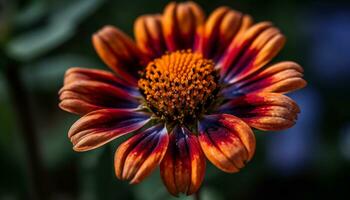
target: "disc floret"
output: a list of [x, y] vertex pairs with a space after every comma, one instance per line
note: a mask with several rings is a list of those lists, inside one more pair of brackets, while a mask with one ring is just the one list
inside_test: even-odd
[[194, 53], [190, 50], [183, 50], [166, 54], [152, 61], [148, 64], [142, 77], [138, 82], [139, 87], [145, 97], [148, 106], [160, 117], [170, 121], [176, 121], [183, 123], [198, 118], [205, 110], [208, 105], [215, 97], [215, 92], [218, 87], [217, 80], [217, 75], [214, 69], [214, 63], [210, 60], [203, 58], [202, 54], [198, 53]]

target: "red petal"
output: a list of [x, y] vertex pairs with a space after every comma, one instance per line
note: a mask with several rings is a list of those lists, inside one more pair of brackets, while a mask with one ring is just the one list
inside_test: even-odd
[[161, 15], [157, 14], [159, 15], [147, 15], [141, 16], [135, 21], [134, 28], [134, 33], [137, 44], [140, 49], [147, 55], [151, 58], [153, 59], [162, 55], [166, 52], [166, 47], [163, 34], [162, 28]]
[[137, 87], [138, 70], [142, 69], [143, 65], [147, 64], [147, 60], [138, 48], [131, 38], [118, 29], [112, 26], [106, 26], [92, 36], [94, 46], [98, 54], [105, 63], [122, 78], [130, 84]]
[[305, 87], [307, 83], [303, 78], [303, 70], [297, 63], [285, 61], [286, 62], [281, 62], [265, 68], [256, 73], [253, 74], [247, 78], [233, 84], [222, 91], [226, 97], [231, 98], [240, 94], [245, 94], [255, 92], [267, 92], [282, 93], [286, 93]]
[[165, 127], [161, 125], [157, 125], [138, 133], [122, 144], [118, 148], [115, 155], [115, 159], [114, 163], [116, 176], [120, 179], [125, 180], [130, 180], [130, 183], [139, 183], [155, 169], [159, 165], [165, 154], [168, 146], [169, 141], [169, 137]]
[[251, 27], [246, 31], [234, 39], [218, 63], [217, 67], [221, 69], [221, 75], [224, 81], [230, 83], [235, 83], [245, 78], [258, 70], [271, 60], [280, 51], [284, 44], [285, 40], [284, 36], [280, 33], [278, 29], [274, 27], [268, 22], [263, 22], [255, 25]]
[[85, 151], [89, 150], [94, 149], [112, 140], [123, 135], [130, 133], [139, 129], [145, 125], [149, 121], [149, 117], [150, 117], [147, 113], [139, 112], [129, 109], [102, 109], [90, 113], [84, 116], [74, 123], [70, 129], [68, 135], [70, 139], [73, 144], [73, 149], [77, 151]]
[[233, 114], [239, 117], [249, 125], [255, 128], [262, 130], [280, 130], [288, 128], [294, 125], [297, 118], [297, 115], [300, 111], [299, 107], [293, 100], [286, 96], [281, 94], [273, 93], [254, 93], [239, 97], [230, 101], [219, 108], [220, 112]]
[[136, 99], [136, 95], [139, 95], [137, 90], [135, 88], [128, 86], [122, 81], [111, 74], [100, 70], [94, 70], [74, 68], [66, 71], [65, 84], [59, 93], [61, 101], [59, 105], [63, 110], [80, 115], [83, 115], [95, 110], [106, 108], [134, 108], [138, 106], [138, 103]]
[[170, 193], [176, 196], [180, 193], [184, 193], [190, 195], [196, 192], [199, 188], [203, 180], [205, 171], [205, 158], [203, 154], [196, 136], [195, 136], [187, 129], [183, 127], [176, 127], [170, 137], [170, 141], [168, 150], [160, 166], [161, 175], [164, 183]]
[[291, 62], [280, 62], [260, 71], [259, 73], [255, 74], [250, 78], [246, 80], [242, 81], [238, 84], [244, 91], [251, 92], [269, 92], [282, 93], [286, 93], [302, 88], [306, 86], [306, 81], [302, 79], [303, 75], [303, 70], [297, 63]]
[[217, 167], [222, 170], [226, 172], [233, 173], [239, 171], [240, 168], [244, 167], [245, 163], [250, 160], [254, 154], [255, 150], [255, 138], [253, 133], [249, 126], [242, 121], [238, 118], [232, 115], [222, 114], [218, 115], [212, 115], [206, 116], [199, 124], [199, 141], [203, 151], [207, 158]]
[[192, 48], [196, 42], [198, 32], [200, 27], [204, 22], [204, 13], [200, 7], [196, 3], [192, 2], [178, 3], [173, 2], [168, 4], [164, 10], [162, 27], [167, 47], [169, 51], [172, 51]]
[[221, 55], [228, 46], [233, 39], [241, 32], [245, 30], [252, 24], [252, 20], [250, 16], [243, 14], [237, 11], [231, 9], [227, 7], [220, 7], [213, 11], [208, 18], [205, 24], [202, 36], [201, 37], [198, 46], [194, 48], [208, 58], [212, 58], [216, 59], [220, 55]]
[[77, 81], [84, 80], [93, 81], [97, 81], [113, 85], [129, 91], [135, 90], [136, 92], [137, 88], [130, 86], [128, 83], [121, 79], [117, 77], [113, 74], [107, 71], [95, 69], [90, 69], [77, 67], [73, 67], [73, 68], [68, 69], [65, 74], [64, 83], [66, 85]]

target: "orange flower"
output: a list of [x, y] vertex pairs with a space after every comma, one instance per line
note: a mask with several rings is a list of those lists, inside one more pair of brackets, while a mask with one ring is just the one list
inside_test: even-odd
[[93, 35], [93, 44], [99, 56], [116, 74], [100, 70], [76, 68], [69, 69], [66, 73], [63, 87], [59, 93], [61, 101], [59, 105], [63, 110], [83, 116], [69, 129], [69, 137], [73, 144], [73, 149], [77, 151], [86, 151], [99, 147], [112, 140], [126, 134], [134, 135], [118, 147], [115, 156], [115, 173], [118, 178], [135, 183], [140, 182], [159, 165], [163, 181], [169, 192], [174, 195], [181, 193], [189, 195], [197, 191], [203, 181], [206, 163], [205, 157], [221, 170], [231, 173], [237, 172], [253, 157], [255, 149], [255, 138], [251, 127], [261, 130], [281, 130], [293, 126], [300, 111], [296, 103], [284, 94], [304, 87], [307, 83], [302, 79], [303, 70], [298, 64], [289, 61], [266, 66], [282, 48], [285, 42], [285, 38], [280, 31], [269, 22], [254, 23], [250, 16], [226, 7], [220, 7], [206, 18], [201, 8], [193, 2], [167, 4], [163, 14], [143, 15], [136, 20], [134, 29], [136, 42], [114, 26], [107, 26]]

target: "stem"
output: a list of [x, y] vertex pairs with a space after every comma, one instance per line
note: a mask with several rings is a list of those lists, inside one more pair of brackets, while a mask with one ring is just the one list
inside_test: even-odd
[[19, 71], [19, 63], [11, 59], [8, 59], [7, 65], [5, 69], [5, 76], [7, 80], [9, 92], [14, 109], [17, 115], [17, 119], [18, 125], [20, 129], [20, 135], [23, 140], [24, 149], [27, 165], [31, 187], [30, 187], [33, 198], [32, 199], [44, 200], [48, 199], [49, 195], [47, 188], [46, 179], [46, 172], [44, 169], [39, 149], [38, 141], [34, 126], [33, 117], [30, 112], [28, 98], [27, 94], [25, 90], [23, 82], [21, 79]]
[[196, 200], [200, 200], [201, 199], [200, 196], [200, 189], [195, 193], [193, 195], [193, 199]]

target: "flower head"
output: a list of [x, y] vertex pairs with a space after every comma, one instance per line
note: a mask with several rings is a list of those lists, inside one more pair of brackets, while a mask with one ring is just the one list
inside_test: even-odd
[[115, 173], [118, 178], [135, 183], [140, 182], [159, 165], [162, 179], [169, 192], [174, 195], [181, 193], [189, 195], [197, 191], [203, 181], [206, 163], [205, 157], [221, 170], [230, 173], [238, 172], [253, 157], [255, 149], [255, 139], [252, 128], [269, 131], [286, 129], [294, 125], [300, 111], [296, 103], [284, 94], [304, 87], [307, 83], [302, 79], [303, 70], [298, 64], [289, 61], [268, 65], [281, 49], [285, 42], [285, 38], [278, 29], [268, 22], [253, 23], [252, 17], [226, 7], [218, 8], [206, 18], [201, 8], [193, 2], [167, 4], [163, 14], [145, 15], [138, 18], [135, 23], [135, 41], [115, 27], [106, 26], [93, 35], [93, 44], [99, 56], [115, 73], [99, 70], [76, 68], [69, 69], [66, 73], [63, 87], [59, 93], [61, 101], [59, 105], [63, 110], [83, 116], [69, 129], [69, 136], [75, 151], [85, 151], [97, 148], [123, 135], [132, 134], [132, 136], [118, 147], [115, 156]]

